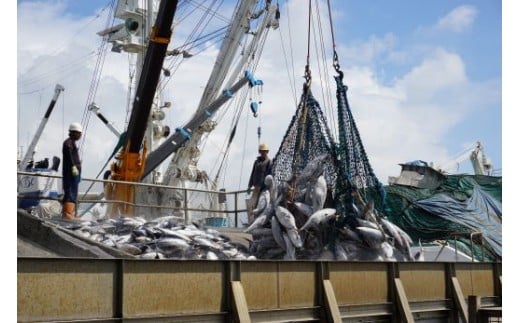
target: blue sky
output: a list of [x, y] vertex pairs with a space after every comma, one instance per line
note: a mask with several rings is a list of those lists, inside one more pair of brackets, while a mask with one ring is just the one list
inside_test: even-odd
[[[345, 82], [349, 87], [349, 99], [366, 148], [376, 173], [384, 183], [388, 177], [399, 174], [399, 163], [419, 159], [438, 164], [445, 164], [478, 140], [482, 142], [486, 156], [491, 159], [496, 169], [502, 168], [502, 116], [501, 1], [381, 1], [332, 1], [335, 38], [341, 66], [345, 74]], [[106, 18], [95, 15], [111, 1], [24, 1], [18, 1], [18, 115], [24, 114], [30, 105], [45, 106], [45, 97], [51, 97], [55, 82], [69, 82], [80, 100], [85, 100], [88, 89], [89, 71], [78, 70], [75, 76], [83, 75], [83, 87], [69, 75], [60, 81], [59, 62], [68, 64], [97, 48], [101, 38], [94, 33], [105, 28]], [[270, 92], [268, 82], [264, 87], [264, 99], [265, 115], [262, 120], [266, 142], [277, 148], [294, 110], [287, 108], [275, 124], [267, 119], [281, 99], [274, 100], [283, 94], [280, 88], [290, 82], [299, 82], [305, 64], [306, 38], [306, 19], [294, 19], [307, 15], [307, 7], [295, 2], [280, 1], [282, 16], [280, 32], [285, 33], [285, 42], [290, 41], [294, 51], [291, 59], [295, 67], [294, 80], [283, 81]], [[272, 31], [258, 69], [267, 80], [279, 81], [281, 76], [272, 74], [287, 69], [282, 62], [279, 36]], [[124, 105], [124, 94], [127, 70], [115, 71], [115, 63], [103, 70], [104, 81], [120, 83], [121, 99], [117, 102], [105, 102], [105, 106]], [[31, 128], [22, 127], [18, 133], [19, 146], [29, 141], [38, 123], [36, 118]], [[464, 172], [473, 172], [468, 159], [450, 170]], [[242, 183], [246, 181], [249, 163], [242, 161], [240, 178]], [[120, 114], [112, 115], [105, 111], [120, 128], [124, 127]], [[250, 159], [256, 154], [254, 148], [247, 150], [245, 158], [236, 153], [235, 158]], [[69, 93], [66, 89], [67, 111], [74, 111]], [[330, 34], [326, 31], [325, 49], [331, 50]], [[51, 76], [38, 82], [33, 80], [35, 74]], [[54, 154], [51, 147], [45, 148], [42, 140], [41, 148], [48, 154]], [[110, 134], [100, 128], [100, 132], [109, 143]], [[324, 1], [321, 7], [322, 15], [325, 19], [326, 6]], [[173, 128], [183, 121], [171, 119]], [[316, 61], [312, 61], [310, 69], [318, 69]], [[93, 168], [89, 175], [94, 176], [100, 171]], [[65, 114], [63, 123], [73, 122]], [[99, 165], [104, 155], [94, 161]], [[249, 131], [245, 136], [253, 137], [253, 131]], [[249, 146], [253, 147], [255, 141], [251, 138]], [[116, 54], [108, 53], [107, 60]], [[231, 0], [224, 3], [230, 8]], [[28, 40], [37, 37], [34, 43]], [[104, 150], [110, 150], [108, 143]], [[179, 103], [187, 103], [182, 98]], [[291, 38], [287, 36], [292, 29]]]

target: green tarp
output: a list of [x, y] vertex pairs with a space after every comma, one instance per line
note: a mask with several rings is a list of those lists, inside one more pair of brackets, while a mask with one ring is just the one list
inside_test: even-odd
[[[501, 258], [502, 238], [501, 228], [502, 222], [502, 178], [498, 177], [474, 175], [448, 175], [444, 183], [435, 190], [417, 188], [398, 185], [389, 185], [384, 187], [387, 193], [383, 213], [394, 223], [403, 229], [416, 241], [420, 240], [424, 242], [438, 240], [446, 240], [465, 244], [468, 249], [472, 244], [470, 238], [473, 234], [476, 238], [475, 232], [482, 232], [484, 243], [484, 252], [473, 250], [475, 254], [481, 253], [479, 260], [491, 260]], [[381, 200], [377, 201], [377, 195], [374, 191], [373, 197], [382, 208]]]

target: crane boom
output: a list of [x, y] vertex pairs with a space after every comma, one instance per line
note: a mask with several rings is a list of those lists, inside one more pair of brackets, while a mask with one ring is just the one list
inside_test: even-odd
[[62, 91], [64, 91], [64, 87], [58, 83], [55, 87], [54, 95], [38, 128], [29, 146], [25, 155], [21, 161], [19, 165], [19, 169], [24, 170], [24, 169], [32, 158], [37, 144], [46, 125], [53, 110], [59, 96]]
[[464, 161], [469, 159], [471, 163], [475, 175], [491, 175], [492, 171], [492, 165], [490, 160], [484, 154], [484, 148], [480, 141], [477, 141], [470, 147], [465, 150], [456, 157], [448, 161], [443, 163], [440, 167], [436, 167], [443, 173], [450, 172], [451, 168], [455, 166], [458, 169], [459, 164]]
[[168, 45], [171, 37], [171, 27], [176, 9], [178, 0], [163, 0], [160, 4], [155, 24], [152, 28], [148, 47], [141, 72], [140, 78], [134, 98], [132, 112], [129, 120], [125, 148], [131, 153], [138, 153], [141, 149], [148, 119], [152, 105]]
[[192, 130], [198, 127], [207, 120], [225, 103], [232, 98], [233, 93], [237, 92], [241, 88], [248, 83], [250, 87], [252, 87], [258, 84], [258, 80], [255, 80], [249, 72], [246, 72], [245, 76], [233, 85], [230, 89], [226, 90], [213, 102], [203, 110], [200, 110], [184, 127], [176, 129], [178, 130], [166, 140], [156, 149], [148, 155], [144, 172], [142, 176], [145, 177], [154, 169], [158, 166], [169, 156], [174, 153], [187, 141], [191, 139]]
[[[155, 23], [151, 30], [147, 49], [133, 103], [131, 114], [123, 144], [122, 149], [116, 157], [117, 161], [111, 165], [111, 178], [120, 181], [135, 182], [141, 178], [146, 161], [146, 144], [144, 139], [148, 121], [168, 45], [172, 34], [171, 28], [178, 1], [174, 0], [161, 0]], [[134, 208], [130, 205], [134, 202], [135, 187], [129, 184], [112, 184], [106, 188], [105, 195], [108, 199], [121, 201], [126, 203], [116, 203], [111, 206], [108, 211], [109, 216], [114, 217], [121, 214], [132, 215]]]

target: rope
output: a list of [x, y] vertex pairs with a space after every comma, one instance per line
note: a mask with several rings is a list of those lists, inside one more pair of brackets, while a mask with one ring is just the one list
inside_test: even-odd
[[[316, 57], [321, 57], [321, 60], [317, 60], [320, 84], [321, 84], [321, 93], [323, 98], [323, 102], [325, 102], [324, 109], [330, 120], [332, 120], [331, 126], [332, 126], [334, 130], [334, 134], [336, 133], [335, 120], [335, 109], [333, 109], [334, 103], [333, 105], [330, 84], [327, 80], [330, 80], [331, 78], [326, 67], [322, 62], [326, 62], [327, 59], [326, 54], [324, 43], [323, 29], [320, 17], [321, 17], [320, 11], [319, 2], [316, 2], [316, 17], [318, 28], [314, 28], [313, 29], [314, 33]], [[318, 37], [316, 34], [316, 29], [317, 29], [318, 33]]]
[[282, 49], [284, 56], [285, 64], [287, 68], [287, 72], [293, 96], [294, 104], [295, 108], [298, 105], [295, 81], [296, 77], [295, 76], [294, 59], [292, 41], [292, 37], [290, 25], [290, 17], [289, 10], [287, 10], [287, 26], [289, 37], [289, 42], [288, 40], [289, 45], [290, 53], [291, 70], [289, 70], [289, 65], [287, 59], [287, 53], [285, 49], [285, 45], [286, 41], [283, 38], [283, 34], [281, 31], [281, 27], [279, 33], [281, 40]]
[[333, 26], [331, 9], [330, 0], [327, 0], [328, 10], [329, 14], [329, 18], [331, 34], [333, 47], [333, 65], [335, 69], [340, 75], [341, 78], [343, 78], [343, 73], [340, 69], [339, 61], [338, 56], [336, 50], [336, 45]]

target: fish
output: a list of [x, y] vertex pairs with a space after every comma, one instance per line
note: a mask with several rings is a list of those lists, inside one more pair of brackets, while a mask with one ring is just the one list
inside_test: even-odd
[[275, 213], [278, 220], [282, 226], [286, 229], [297, 229], [295, 222], [294, 216], [292, 214], [289, 210], [282, 206], [277, 206], [275, 210], [276, 213]]
[[223, 249], [222, 246], [210, 240], [203, 237], [194, 237], [193, 240], [196, 246], [198, 246], [206, 248], [213, 250], [219, 250], [219, 251]]
[[363, 220], [365, 219], [356, 218], [356, 222], [358, 223], [358, 227], [364, 227], [371, 228], [379, 230], [379, 228], [377, 224], [372, 222], [373, 221]]
[[348, 255], [341, 243], [335, 243], [335, 259], [340, 260], [348, 260]]
[[189, 236], [185, 234], [180, 230], [173, 230], [165, 228], [157, 228], [157, 230], [160, 234], [161, 237], [165, 237], [178, 238], [183, 240], [187, 242], [190, 242], [192, 238]]
[[403, 238], [398, 232], [398, 230], [396, 226], [385, 218], [381, 218], [380, 220], [383, 228], [387, 234], [394, 239], [395, 242], [400, 246], [405, 246], [403, 239]]
[[281, 226], [277, 218], [272, 216], [271, 221], [271, 228], [273, 237], [279, 246], [281, 248], [285, 251], [286, 249], [285, 242], [283, 239], [282, 231]]
[[305, 203], [311, 206], [314, 212], [323, 208], [327, 195], [327, 184], [324, 176], [320, 175], [316, 180], [308, 182], [307, 187], [305, 191], [304, 199]]
[[265, 214], [263, 214], [259, 216], [243, 231], [246, 233], [248, 233], [258, 228], [260, 228], [264, 226], [264, 225], [267, 221], [267, 215]]
[[258, 200], [258, 202], [256, 208], [252, 211], [254, 216], [256, 217], [262, 213], [271, 202], [270, 201], [270, 192], [268, 189], [264, 189], [260, 194]]
[[219, 260], [219, 258], [214, 252], [210, 251], [209, 250], [206, 254], [205, 258], [208, 260]]
[[330, 158], [328, 154], [322, 154], [311, 161], [306, 165], [300, 174], [297, 178], [295, 183], [297, 187], [305, 186], [306, 183], [314, 178], [315, 179], [319, 177], [324, 171], [323, 166], [326, 160]]
[[289, 194], [290, 188], [290, 186], [288, 182], [282, 181], [277, 185], [276, 190], [276, 197], [274, 200], [274, 205], [275, 207], [280, 205], [285, 207], [286, 206], [286, 202]]
[[138, 255], [142, 254], [142, 249], [134, 245], [127, 243], [123, 243], [121, 244], [116, 244], [116, 248], [122, 251], [132, 255]]
[[384, 241], [385, 237], [383, 233], [380, 230], [372, 228], [362, 227], [357, 227], [356, 230], [358, 230], [361, 236], [366, 243], [371, 247], [376, 248]]
[[161, 253], [151, 252], [147, 252], [140, 255], [139, 254], [139, 258], [144, 259], [165, 259], [165, 255]]
[[389, 242], [385, 241], [383, 241], [379, 246], [379, 248], [384, 259], [387, 260], [396, 260], [393, 258], [394, 254], [394, 248]]
[[302, 241], [297, 229], [293, 228], [295, 229], [289, 229], [286, 231], [287, 235], [291, 241], [295, 248], [301, 248], [303, 245]]
[[361, 237], [353, 230], [347, 227], [344, 227], [339, 230], [340, 233], [344, 236], [346, 240], [350, 240], [354, 242], [361, 243], [362, 241]]
[[264, 179], [264, 183], [267, 189], [272, 193], [271, 189], [273, 188], [275, 184], [274, 178], [271, 174], [267, 174]]
[[284, 259], [287, 260], [294, 260], [296, 259], [295, 252], [295, 247], [293, 244], [293, 243], [290, 238], [286, 232], [283, 232], [283, 238], [285, 242], [286, 248], [285, 247], [286, 254], [285, 252]]
[[190, 244], [188, 244], [185, 240], [178, 238], [163, 238], [154, 242], [157, 246], [160, 249], [164, 251], [174, 249], [185, 250], [189, 248], [190, 248]]
[[293, 204], [297, 210], [308, 218], [313, 212], [313, 208], [307, 204], [303, 203], [304, 202], [295, 201]]
[[336, 209], [332, 208], [327, 208], [316, 211], [312, 214], [305, 223], [299, 230], [300, 231], [306, 230], [312, 227], [316, 227], [318, 224], [323, 223], [331, 219], [336, 216]]

